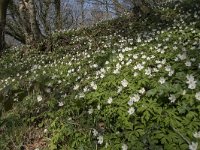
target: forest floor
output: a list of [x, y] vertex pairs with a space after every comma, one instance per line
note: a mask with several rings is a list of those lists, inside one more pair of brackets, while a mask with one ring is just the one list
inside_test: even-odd
[[196, 0], [186, 0], [179, 3], [167, 3], [163, 6], [155, 7], [149, 15], [137, 18], [129, 14], [112, 20], [99, 23], [91, 27], [57, 32], [53, 34], [52, 38], [41, 43], [35, 49], [27, 46], [12, 48], [6, 51], [0, 61], [0, 108], [1, 112], [0, 125], [0, 150], [20, 150], [24, 149], [31, 150], [52, 150], [56, 149], [71, 150], [139, 150], [187, 150], [185, 149], [196, 150], [200, 149], [200, 113], [200, 10], [200, 2]]

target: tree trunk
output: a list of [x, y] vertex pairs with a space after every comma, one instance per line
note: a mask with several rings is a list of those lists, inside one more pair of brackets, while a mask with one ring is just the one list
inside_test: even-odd
[[0, 0], [0, 53], [2, 52], [5, 47], [5, 32], [6, 18], [7, 7], [8, 7], [9, 0]]
[[42, 1], [39, 1], [40, 9], [41, 12], [39, 16], [40, 20], [44, 27], [43, 26], [43, 30], [46, 36], [47, 34], [47, 36], [51, 33], [52, 29], [52, 25], [50, 23], [49, 25], [48, 18], [48, 14], [50, 9], [51, 11], [50, 5], [51, 7], [51, 0], [46, 0]]
[[62, 28], [62, 22], [61, 9], [61, 1], [59, 0], [54, 0], [55, 9], [56, 13], [56, 28], [57, 30], [61, 30]]
[[85, 0], [80, 0], [81, 12], [81, 25], [83, 26], [85, 21], [85, 17], [84, 8]]
[[109, 17], [109, 5], [107, 0], [105, 0], [105, 4], [106, 12], [106, 19], [110, 18]]
[[36, 13], [34, 0], [29, 0], [28, 6], [29, 8], [30, 21], [31, 27], [31, 31], [33, 35], [33, 41], [39, 41], [42, 37], [41, 31], [40, 30], [39, 25], [36, 18]]
[[124, 13], [126, 10], [120, 3], [118, 0], [112, 0], [116, 13], [118, 16]]
[[143, 14], [144, 15], [148, 14], [150, 11], [150, 10], [145, 1], [146, 0], [132, 0], [132, 3], [134, 7], [133, 8], [133, 13], [140, 16], [141, 15]]
[[[28, 5], [27, 1], [23, 0], [21, 0], [19, 4], [19, 14], [17, 17], [16, 12], [13, 12], [13, 15], [14, 13], [17, 18], [18, 16], [21, 24], [22, 24], [22, 28], [25, 39], [25, 43], [28, 44], [32, 43], [33, 37], [33, 35], [30, 22], [30, 18]], [[16, 5], [15, 3], [14, 5]]]

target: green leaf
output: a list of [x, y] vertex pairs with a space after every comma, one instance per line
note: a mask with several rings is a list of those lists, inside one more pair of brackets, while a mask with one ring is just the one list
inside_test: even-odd
[[157, 94], [158, 90], [155, 88], [153, 89], [152, 89], [148, 91], [147, 90], [146, 96], [148, 97], [155, 96]]

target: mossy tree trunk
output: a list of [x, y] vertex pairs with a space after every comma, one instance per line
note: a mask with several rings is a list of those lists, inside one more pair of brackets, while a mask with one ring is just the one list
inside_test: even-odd
[[0, 53], [2, 52], [5, 47], [5, 31], [6, 19], [6, 15], [7, 9], [9, 2], [9, 0], [0, 0]]
[[37, 23], [36, 15], [35, 4], [34, 0], [29, 0], [28, 4], [29, 14], [30, 16], [28, 17], [30, 17], [31, 31], [33, 35], [32, 39], [33, 38], [31, 41], [36, 41], [36, 42], [42, 39], [43, 36], [42, 35], [40, 29], [38, 21]]
[[62, 20], [61, 7], [61, 1], [59, 0], [54, 0], [55, 9], [56, 17], [56, 28], [57, 30], [61, 30], [62, 28]]

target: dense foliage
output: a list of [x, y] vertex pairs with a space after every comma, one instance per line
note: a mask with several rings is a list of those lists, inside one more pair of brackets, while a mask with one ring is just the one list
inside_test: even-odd
[[67, 149], [85, 150], [102, 149], [111, 150], [115, 149], [130, 150], [150, 149], [155, 150], [183, 150], [187, 149], [197, 150], [200, 136], [200, 57], [200, 19], [199, 2], [193, 0], [180, 3], [170, 4], [157, 8], [149, 16], [136, 19], [130, 15], [98, 24], [92, 27], [73, 31], [64, 31], [53, 35], [51, 52], [42, 50], [40, 46], [36, 49], [22, 48], [14, 48], [5, 53], [0, 62], [0, 99], [2, 112], [0, 122], [0, 149], [49, 149]]

